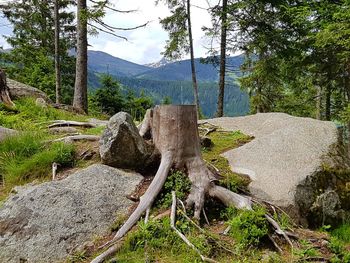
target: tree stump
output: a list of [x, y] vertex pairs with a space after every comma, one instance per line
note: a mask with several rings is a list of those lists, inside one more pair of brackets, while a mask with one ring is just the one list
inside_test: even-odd
[[161, 160], [159, 168], [152, 182], [146, 192], [140, 199], [139, 205], [122, 227], [118, 231], [113, 240], [117, 240], [123, 237], [128, 231], [139, 219], [144, 212], [149, 209], [164, 185], [166, 179], [170, 169], [173, 168], [186, 172], [192, 184], [190, 193], [186, 201], [187, 208], [194, 208], [194, 218], [200, 219], [206, 196], [209, 196], [217, 198], [227, 205], [233, 205], [239, 208], [246, 208], [251, 209], [251, 202], [249, 198], [241, 196], [215, 184], [219, 177], [212, 170], [208, 168], [205, 162], [202, 158], [200, 148], [200, 142], [197, 125], [197, 118], [196, 107], [193, 105], [162, 105], [157, 106], [146, 114], [145, 119], [140, 128], [140, 135], [149, 137], [150, 135], [155, 147], [161, 153]]
[[2, 102], [8, 107], [14, 107], [15, 105], [12, 101], [9, 94], [9, 89], [7, 85], [6, 75], [4, 71], [1, 68], [0, 71], [0, 102]]

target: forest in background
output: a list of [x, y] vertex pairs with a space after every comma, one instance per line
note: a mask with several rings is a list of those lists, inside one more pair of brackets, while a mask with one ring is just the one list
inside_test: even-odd
[[[244, 0], [240, 1], [225, 1], [225, 7], [219, 4], [211, 6], [208, 11], [212, 16], [213, 23], [211, 28], [202, 28], [208, 36], [223, 44], [222, 33], [224, 28], [226, 34], [225, 51], [243, 51], [245, 59], [240, 68], [240, 74], [235, 83], [229, 79], [224, 81], [227, 101], [225, 115], [233, 115], [246, 107], [247, 103], [236, 97], [236, 89], [230, 94], [231, 87], [239, 83], [240, 88], [249, 94], [250, 101], [250, 112], [262, 112], [279, 111], [298, 116], [306, 116], [320, 119], [347, 122], [349, 118], [350, 77], [349, 32], [349, 1], [267, 1]], [[15, 1], [1, 11], [13, 26], [13, 35], [6, 38], [12, 48], [11, 52], [5, 52], [1, 54], [4, 64], [10, 77], [39, 88], [55, 98], [54, 27], [54, 1]], [[76, 14], [68, 9], [76, 1], [58, 0], [60, 8], [59, 18], [60, 32], [60, 54], [62, 83], [62, 102], [70, 104], [73, 97], [74, 77], [76, 73], [75, 57], [69, 56], [69, 51], [77, 46], [76, 37], [77, 28], [74, 21]], [[164, 55], [170, 57], [180, 57], [189, 52], [186, 48], [189, 43], [188, 30], [189, 26], [180, 24], [187, 15], [187, 10], [181, 1], [168, 2], [172, 16], [160, 22], [169, 33], [169, 38]], [[160, 85], [148, 79], [136, 81], [119, 77], [120, 82], [136, 91], [142, 89], [146, 92], [148, 83], [152, 83], [150, 95], [154, 96], [154, 102], [158, 103], [164, 94], [177, 94], [177, 86], [189, 86], [184, 83], [164, 83]], [[83, 18], [88, 24], [89, 32], [98, 33], [97, 22], [101, 22], [108, 8], [108, 1], [95, 2], [88, 7], [88, 13]], [[221, 64], [220, 50], [211, 50], [206, 62]], [[200, 91], [202, 111], [211, 116], [214, 106], [209, 110], [204, 109], [207, 82]], [[190, 91], [186, 91], [186, 102], [191, 100]], [[90, 76], [90, 83], [96, 83], [95, 76]], [[235, 108], [228, 108], [227, 104], [236, 104]], [[158, 87], [163, 85], [168, 86], [162, 90]], [[175, 97], [174, 103], [178, 103], [180, 99]]]

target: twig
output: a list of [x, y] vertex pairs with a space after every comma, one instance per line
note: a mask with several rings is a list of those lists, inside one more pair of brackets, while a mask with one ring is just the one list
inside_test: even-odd
[[95, 124], [87, 122], [70, 121], [62, 120], [55, 120], [53, 121], [49, 121], [53, 123], [54, 124], [49, 125], [48, 128], [56, 127], [73, 126], [77, 126], [89, 128], [95, 128], [96, 126]]
[[284, 252], [283, 251], [279, 246], [271, 235], [268, 235], [269, 238], [275, 247], [279, 252], [280, 253]]
[[147, 224], [149, 219], [150, 210], [149, 206], [146, 210], [145, 220], [145, 224]]
[[223, 235], [227, 236], [229, 232], [231, 229], [231, 225], [230, 225], [222, 232], [222, 236]]
[[202, 211], [207, 224], [210, 226], [209, 220], [208, 219], [204, 208], [203, 207]]
[[278, 234], [283, 236], [292, 248], [293, 248], [293, 245], [287, 234], [283, 231], [279, 225], [273, 218], [266, 214], [265, 215], [266, 218], [275, 229], [275, 232]]
[[52, 165], [52, 180], [53, 182], [56, 178], [57, 171], [58, 165], [56, 162], [53, 162]]
[[218, 263], [218, 262], [212, 259], [206, 257], [202, 255], [200, 251], [181, 233], [175, 226], [176, 207], [176, 195], [174, 191], [172, 191], [172, 202], [170, 218], [171, 220], [171, 227], [182, 240], [190, 247], [195, 250], [202, 260], [203, 261], [205, 262]]
[[45, 142], [58, 142], [73, 143], [75, 141], [83, 140], [94, 141], [98, 141], [100, 138], [100, 136], [92, 135], [74, 135], [72, 136], [68, 136], [61, 138], [56, 139], [47, 141]]

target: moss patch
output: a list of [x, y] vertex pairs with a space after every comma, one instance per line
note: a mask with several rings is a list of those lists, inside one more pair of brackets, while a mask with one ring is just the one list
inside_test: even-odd
[[238, 175], [232, 172], [229, 163], [227, 159], [221, 156], [221, 154], [227, 151], [242, 145], [252, 140], [252, 137], [245, 135], [239, 131], [231, 132], [217, 131], [209, 134], [208, 137], [213, 141], [213, 146], [209, 148], [202, 148], [202, 155], [204, 160], [213, 165], [218, 169], [220, 174], [223, 178], [220, 182], [221, 185], [235, 192], [240, 189], [246, 190], [246, 188], [249, 183], [249, 179]]

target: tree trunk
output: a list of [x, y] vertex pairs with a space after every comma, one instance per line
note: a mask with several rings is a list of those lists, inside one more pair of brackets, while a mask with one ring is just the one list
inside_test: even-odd
[[224, 111], [224, 94], [225, 84], [226, 62], [226, 47], [227, 25], [227, 0], [223, 0], [222, 12], [221, 21], [221, 41], [220, 48], [221, 52], [220, 57], [220, 77], [219, 84], [218, 105], [216, 117], [223, 117]]
[[321, 108], [322, 102], [322, 90], [320, 85], [317, 85], [317, 90], [316, 107], [316, 119], [321, 120], [322, 116]]
[[9, 89], [7, 85], [7, 81], [5, 72], [1, 69], [0, 70], [0, 102], [2, 102], [8, 107], [13, 107], [15, 106], [10, 97], [9, 93]]
[[250, 199], [238, 195], [214, 184], [218, 177], [208, 168], [205, 162], [202, 158], [200, 148], [200, 143], [197, 125], [197, 114], [195, 105], [161, 105], [154, 108], [153, 112], [147, 115], [143, 127], [150, 127], [151, 132], [143, 130], [142, 134], [152, 134], [153, 142], [155, 147], [161, 155], [161, 162], [158, 170], [151, 184], [145, 193], [140, 199], [139, 205], [126, 222], [119, 230], [113, 240], [117, 240], [124, 236], [128, 231], [138, 220], [145, 211], [150, 207], [161, 190], [167, 177], [170, 168], [186, 171], [192, 184], [190, 193], [186, 201], [187, 208], [194, 207], [194, 217], [199, 220], [204, 204], [205, 196], [211, 196], [219, 199], [225, 204], [231, 203], [240, 208], [244, 207], [250, 209]]
[[87, 113], [88, 109], [87, 92], [87, 44], [88, 46], [87, 37], [87, 24], [86, 11], [87, 9], [86, 0], [77, 0], [77, 43], [76, 66], [76, 71], [75, 86], [73, 102], [73, 107], [79, 112]]
[[190, 0], [187, 0], [187, 16], [188, 30], [190, 49], [191, 64], [192, 78], [192, 83], [194, 91], [194, 103], [196, 107], [197, 114], [197, 118], [199, 119], [200, 113], [200, 109], [198, 91], [198, 87], [196, 75], [196, 71], [195, 67], [193, 42], [192, 33], [191, 21], [190, 4]]
[[326, 88], [326, 94], [325, 115], [325, 120], [329, 121], [331, 118], [331, 88], [329, 83]]
[[55, 0], [54, 5], [54, 14], [55, 34], [55, 66], [56, 86], [56, 103], [59, 104], [61, 103], [61, 81], [60, 62], [60, 48], [59, 44], [60, 36], [60, 29], [59, 10], [59, 0]]

